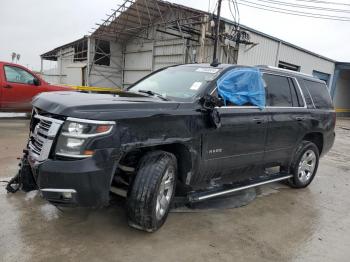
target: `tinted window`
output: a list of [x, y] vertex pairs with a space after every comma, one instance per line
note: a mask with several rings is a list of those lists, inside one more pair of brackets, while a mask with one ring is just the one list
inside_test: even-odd
[[297, 80], [295, 79], [290, 78], [290, 84], [292, 95], [293, 97], [293, 92], [296, 95], [297, 103], [295, 104], [293, 99], [293, 106], [295, 106], [304, 107], [305, 105], [305, 101], [304, 103], [303, 97], [301, 93], [300, 86], [297, 82]]
[[312, 97], [312, 99], [316, 108], [323, 109], [329, 109], [333, 108], [332, 100], [329, 93], [328, 89], [325, 83], [316, 82], [308, 80], [304, 80], [304, 83], [306, 87], [309, 91]]
[[31, 74], [24, 70], [18, 67], [9, 66], [5, 66], [4, 68], [6, 79], [9, 82], [19, 83], [28, 84], [33, 84], [34, 82], [35, 77]]
[[290, 86], [292, 99], [292, 103], [294, 107], [299, 107], [300, 105], [296, 91], [294, 83], [293, 83], [291, 78], [289, 78], [289, 84]]
[[298, 79], [299, 84], [300, 82], [300, 87], [302, 91], [303, 95], [305, 99], [306, 104], [308, 108], [314, 108], [312, 100], [309, 92], [306, 88], [302, 79]]
[[267, 105], [269, 106], [282, 107], [292, 107], [293, 103], [290, 85], [287, 77], [267, 74], [263, 74], [263, 78], [266, 84]]

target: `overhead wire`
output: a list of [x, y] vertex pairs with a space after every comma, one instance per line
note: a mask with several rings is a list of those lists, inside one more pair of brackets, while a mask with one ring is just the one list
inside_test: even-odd
[[339, 21], [343, 21], [347, 22], [350, 21], [350, 17], [337, 16], [321, 14], [317, 13], [304, 12], [300, 11], [283, 8], [271, 6], [272, 5], [266, 5], [254, 2], [243, 0], [238, 0], [238, 3], [241, 5], [257, 9], [273, 12], [277, 13], [293, 15], [297, 16], [314, 18], [321, 19], [332, 20]]
[[228, 2], [229, 10], [232, 16], [233, 20], [236, 25], [237, 22], [236, 17], [237, 13], [236, 15], [236, 10], [235, 8], [233, 12], [232, 9], [232, 1], [230, 0]]
[[339, 5], [346, 6], [350, 6], [350, 3], [345, 3], [335, 2], [329, 1], [313, 0], [297, 0], [295, 1], [306, 2], [315, 3], [322, 4]]
[[238, 22], [238, 26], [240, 23], [240, 14], [238, 5], [237, 0], [232, 0], [237, 11], [238, 20], [237, 18]]
[[257, 0], [260, 2], [264, 2], [274, 4], [276, 5], [287, 6], [303, 9], [307, 9], [324, 11], [335, 12], [346, 13], [350, 13], [350, 10], [346, 9], [337, 9], [324, 7], [307, 5], [295, 4], [287, 2], [278, 1], [272, 0]]
[[[314, 15], [327, 17], [334, 18], [346, 19], [350, 19], [350, 17], [339, 16], [331, 15], [322, 14], [316, 13], [305, 12], [296, 10], [289, 9], [277, 7], [269, 5], [267, 5], [259, 3], [246, 0], [239, 0], [245, 2], [257, 5], [270, 8], [277, 9], [285, 11], [289, 11], [298, 13], [303, 14]], [[259, 1], [261, 0], [256, 0]]]

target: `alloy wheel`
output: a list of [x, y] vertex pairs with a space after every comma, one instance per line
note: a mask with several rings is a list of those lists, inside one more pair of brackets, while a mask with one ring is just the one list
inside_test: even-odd
[[172, 197], [174, 185], [175, 169], [172, 167], [168, 167], [165, 172], [162, 179], [159, 189], [157, 197], [156, 210], [156, 216], [158, 220], [161, 220], [166, 213], [167, 210], [170, 204], [171, 199]]
[[314, 172], [317, 160], [316, 155], [313, 150], [307, 150], [303, 155], [300, 160], [298, 168], [298, 180], [299, 178], [300, 182], [305, 183], [309, 181], [312, 177], [313, 173]]

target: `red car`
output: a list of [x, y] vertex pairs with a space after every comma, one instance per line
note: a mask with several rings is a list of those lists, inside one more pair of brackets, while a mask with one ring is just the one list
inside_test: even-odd
[[72, 88], [60, 86], [51, 85], [45, 81], [33, 72], [26, 68], [17, 64], [9, 63], [0, 61], [0, 111], [19, 112], [27, 112], [31, 111], [31, 102], [32, 98], [38, 94], [43, 92], [58, 91], [69, 91], [73, 90]]

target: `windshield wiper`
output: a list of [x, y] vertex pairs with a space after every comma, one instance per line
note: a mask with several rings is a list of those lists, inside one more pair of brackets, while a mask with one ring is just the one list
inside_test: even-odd
[[160, 98], [165, 101], [169, 101], [171, 100], [167, 98], [163, 96], [163, 95], [150, 90], [138, 90], [138, 92], [147, 94], [152, 96], [156, 96]]

